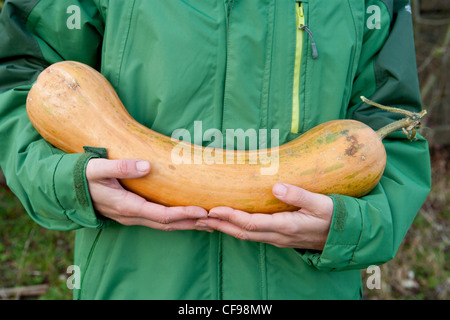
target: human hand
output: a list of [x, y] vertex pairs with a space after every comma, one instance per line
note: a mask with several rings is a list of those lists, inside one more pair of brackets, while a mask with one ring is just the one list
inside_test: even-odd
[[136, 194], [125, 189], [120, 184], [118, 179], [130, 179], [142, 177], [146, 175], [150, 172], [150, 164], [146, 161], [133, 160], [129, 159], [123, 160], [91, 159], [86, 166], [86, 176], [90, 193], [94, 207], [100, 214], [127, 226], [135, 225], [139, 225], [166, 231], [198, 229], [195, 225], [197, 219], [202, 218], [207, 218], [207, 211], [202, 208], [193, 206], [179, 207], [166, 207], [162, 205], [150, 202]]
[[273, 188], [273, 194], [280, 200], [286, 203], [301, 208], [297, 211], [291, 212], [283, 212], [271, 214], [251, 214], [238, 210], [227, 207], [217, 207], [210, 210], [208, 219], [199, 219], [196, 224], [198, 228], [203, 228], [207, 230], [213, 229], [223, 232], [241, 240], [254, 241], [268, 243], [280, 247], [297, 248], [321, 250], [324, 248], [330, 227], [334, 206], [331, 198], [321, 194], [314, 193], [291, 185], [278, 183]]

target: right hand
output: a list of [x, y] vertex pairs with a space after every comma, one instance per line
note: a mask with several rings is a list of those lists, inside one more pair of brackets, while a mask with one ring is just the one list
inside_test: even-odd
[[94, 208], [102, 215], [116, 221], [121, 224], [129, 226], [134, 225], [139, 225], [167, 231], [197, 229], [205, 231], [210, 231], [195, 227], [196, 221], [200, 218], [207, 218], [208, 212], [202, 208], [193, 206], [180, 207], [168, 207], [158, 204], [150, 202], [136, 194], [123, 188], [117, 179], [130, 179], [143, 177], [150, 172], [150, 164], [146, 161], [128, 159], [118, 160], [99, 159], [95, 158], [88, 161], [86, 168], [86, 176], [90, 193]]

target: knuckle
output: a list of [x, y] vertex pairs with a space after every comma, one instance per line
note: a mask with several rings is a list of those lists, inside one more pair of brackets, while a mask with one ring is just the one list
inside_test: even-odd
[[168, 210], [164, 210], [163, 213], [157, 216], [156, 221], [157, 222], [161, 224], [166, 225], [172, 222], [172, 220], [169, 214], [168, 215]]
[[291, 235], [297, 234], [299, 231], [299, 229], [297, 225], [295, 224], [288, 224], [280, 227], [280, 231], [282, 234]]
[[248, 241], [249, 239], [248, 233], [244, 231], [240, 231], [235, 234], [235, 238], [239, 239], [237, 240]]
[[129, 167], [127, 162], [122, 160], [120, 160], [116, 162], [116, 168], [117, 172], [121, 175], [126, 175], [129, 171]]
[[134, 214], [130, 208], [127, 201], [125, 196], [123, 200], [118, 202], [116, 206], [116, 210], [119, 215], [125, 217], [132, 217]]
[[294, 201], [297, 203], [303, 203], [305, 200], [307, 195], [306, 194], [303, 189], [299, 189], [295, 188], [297, 189], [292, 190], [291, 194], [289, 195], [292, 199]]
[[253, 231], [257, 231], [257, 229], [258, 229], [256, 224], [251, 221], [247, 223], [244, 227], [245, 230], [248, 231], [252, 232]]
[[168, 232], [175, 231], [175, 228], [173, 226], [169, 225], [165, 225], [160, 229], [163, 231], [164, 231]]

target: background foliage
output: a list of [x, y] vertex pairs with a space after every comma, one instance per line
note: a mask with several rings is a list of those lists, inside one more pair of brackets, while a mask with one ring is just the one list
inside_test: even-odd
[[[449, 96], [450, 16], [450, 1], [430, 0], [426, 1], [412, 0], [418, 69], [424, 107], [430, 112], [421, 133], [429, 140], [431, 147], [433, 182], [432, 190], [393, 260], [381, 266], [381, 289], [365, 289], [365, 299], [431, 299], [448, 300], [450, 291], [449, 249], [450, 193], [450, 119]], [[0, 299], [71, 299], [72, 293], [66, 286], [67, 275], [66, 268], [72, 264], [73, 254], [74, 232], [61, 232], [51, 231], [41, 228], [28, 217], [19, 201], [7, 188], [1, 186], [4, 182], [0, 173]], [[362, 269], [363, 282], [367, 281], [370, 274]], [[0, 11], [5, 1], [0, 0]]]

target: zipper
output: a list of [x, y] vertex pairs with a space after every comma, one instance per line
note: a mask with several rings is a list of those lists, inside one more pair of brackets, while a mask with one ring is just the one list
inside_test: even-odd
[[303, 1], [296, 1], [296, 44], [295, 55], [294, 74], [293, 89], [292, 108], [291, 131], [293, 133], [299, 133], [300, 107], [299, 95], [300, 89], [300, 80], [302, 60], [303, 49], [304, 35], [304, 31], [306, 31], [311, 41], [312, 59], [318, 59], [318, 53], [317, 49], [312, 32], [305, 23], [305, 14], [303, 5]]
[[300, 107], [299, 95], [300, 89], [300, 81], [301, 67], [303, 48], [303, 31], [302, 27], [305, 23], [305, 19], [303, 6], [302, 2], [296, 2], [296, 45], [295, 54], [294, 75], [293, 88], [292, 107], [291, 130], [292, 133], [298, 133], [299, 129]]
[[234, 3], [234, 0], [227, 0], [226, 11], [227, 9], [226, 16], [227, 20], [226, 21], [226, 55], [225, 70], [224, 87], [223, 98], [222, 109], [221, 130], [223, 130], [224, 126], [224, 114], [226, 106], [226, 97], [227, 81], [229, 70], [229, 51], [230, 45], [229, 32], [231, 16], [232, 11]]
[[[230, 40], [229, 33], [231, 17], [232, 12], [235, 0], [226, 0], [226, 54], [224, 86], [222, 110], [221, 129], [223, 132], [224, 128], [224, 114], [226, 106], [226, 99], [227, 81], [229, 70], [229, 56]], [[219, 232], [217, 236], [217, 281], [217, 300], [223, 300], [223, 267], [223, 234]]]

